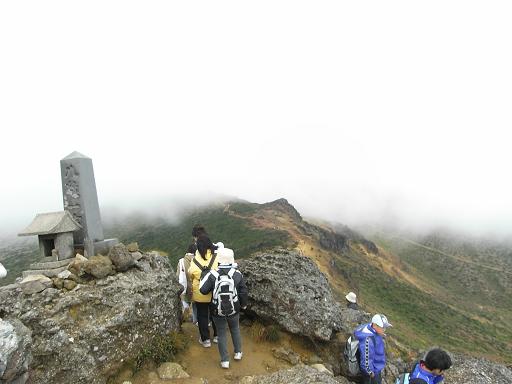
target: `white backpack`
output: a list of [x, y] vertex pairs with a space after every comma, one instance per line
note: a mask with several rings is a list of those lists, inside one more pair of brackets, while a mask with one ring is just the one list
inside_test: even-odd
[[184, 258], [181, 258], [178, 263], [179, 269], [178, 282], [184, 287], [184, 291], [182, 292], [186, 292], [187, 290], [187, 278], [185, 269]]
[[231, 316], [236, 314], [235, 303], [238, 302], [238, 297], [233, 276], [236, 270], [232, 267], [227, 274], [220, 274], [216, 271], [212, 270], [211, 273], [216, 279], [212, 297], [212, 302], [215, 307], [218, 316]]

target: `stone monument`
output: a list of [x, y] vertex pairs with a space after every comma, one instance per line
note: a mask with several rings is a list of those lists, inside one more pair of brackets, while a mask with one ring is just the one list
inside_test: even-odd
[[74, 233], [74, 239], [75, 247], [83, 247], [87, 257], [89, 257], [97, 253], [107, 253], [110, 247], [117, 243], [117, 239], [111, 239], [105, 240], [101, 220], [92, 161], [89, 157], [75, 151], [60, 161], [64, 209], [70, 212], [77, 223], [82, 227]]

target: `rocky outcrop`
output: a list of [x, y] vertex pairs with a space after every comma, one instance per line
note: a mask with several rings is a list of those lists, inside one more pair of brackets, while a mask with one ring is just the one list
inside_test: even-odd
[[31, 331], [23, 325], [19, 320], [13, 319], [6, 321], [0, 319], [0, 383], [17, 383], [22, 384], [26, 382], [28, 378], [28, 369], [32, 359], [30, 351], [31, 339]]
[[316, 384], [320, 383], [327, 384], [349, 384], [348, 380], [340, 376], [334, 377], [329, 373], [323, 370], [305, 365], [296, 365], [290, 369], [278, 371], [268, 375], [248, 376], [242, 378], [239, 382], [241, 384], [280, 384], [284, 383], [291, 384]]
[[182, 287], [177, 282], [167, 258], [152, 254], [144, 254], [139, 261], [140, 268], [133, 268], [124, 273], [118, 273], [99, 280], [83, 280], [71, 291], [48, 288], [39, 293], [24, 295], [20, 288], [0, 291], [0, 313], [6, 321], [18, 318], [31, 333], [31, 342], [29, 348], [33, 360], [29, 367], [30, 383], [105, 383], [108, 377], [116, 372], [125, 361], [135, 358], [139, 352], [154, 341], [158, 337], [179, 329], [181, 318], [181, 305], [179, 297]]
[[452, 355], [453, 361], [453, 367], [445, 373], [446, 382], [454, 384], [508, 384], [512, 383], [512, 370], [503, 365], [498, 364], [485, 359], [464, 356], [454, 354], [456, 355]]
[[343, 330], [350, 332], [352, 325], [346, 322], [346, 315], [353, 317], [353, 311], [341, 307], [339, 303], [335, 301], [328, 282], [326, 278], [311, 259], [303, 256], [294, 251], [280, 250], [270, 253], [265, 253], [240, 262], [240, 269], [243, 273], [249, 290], [249, 303], [248, 314], [252, 313], [263, 320], [272, 323], [278, 324], [284, 329], [292, 333], [326, 341], [330, 339], [333, 332]]

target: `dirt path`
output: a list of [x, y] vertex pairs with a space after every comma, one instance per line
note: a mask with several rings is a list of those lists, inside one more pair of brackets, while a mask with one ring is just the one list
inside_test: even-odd
[[273, 356], [272, 349], [278, 347], [290, 349], [299, 354], [303, 360], [310, 356], [314, 353], [308, 350], [300, 341], [287, 334], [282, 334], [281, 339], [276, 343], [253, 339], [249, 327], [241, 325], [243, 352], [243, 359], [239, 361], [233, 361], [233, 346], [229, 337], [228, 349], [231, 355], [230, 368], [225, 370], [220, 367], [220, 358], [216, 343], [210, 348], [204, 348], [198, 342], [198, 328], [190, 323], [186, 323], [181, 327], [189, 342], [187, 350], [178, 356], [177, 361], [192, 378], [188, 380], [160, 380], [155, 370], [143, 370], [128, 379], [132, 384], [142, 384], [179, 383], [201, 383], [200, 378], [205, 378], [209, 384], [227, 384], [243, 376], [263, 374], [292, 366], [290, 364]]

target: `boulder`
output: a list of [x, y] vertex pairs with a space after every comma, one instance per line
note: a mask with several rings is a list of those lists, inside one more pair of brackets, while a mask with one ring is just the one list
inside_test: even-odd
[[76, 254], [76, 257], [72, 260], [67, 269], [73, 274], [77, 276], [80, 276], [84, 274], [84, 269], [87, 264], [89, 260], [80, 254]]
[[150, 271], [146, 273], [135, 268], [128, 271], [80, 285], [80, 289], [76, 289], [66, 292], [53, 288], [31, 295], [25, 295], [18, 289], [0, 291], [0, 311], [5, 321], [20, 320], [31, 332], [32, 341], [29, 349], [32, 359], [29, 369], [31, 383], [78, 383], [105, 384], [110, 376], [115, 375], [125, 361], [134, 360], [141, 351], [148, 348], [164, 335], [180, 329], [181, 317], [181, 305], [179, 294], [182, 288], [178, 282], [167, 258], [156, 255], [143, 255], [149, 261]]
[[134, 266], [136, 261], [134, 257], [127, 248], [121, 243], [113, 246], [110, 250], [108, 255], [115, 267], [117, 271], [121, 271], [121, 272], [125, 271]]
[[139, 247], [137, 242], [133, 242], [129, 244], [126, 247], [129, 252], [137, 252], [139, 251]]
[[77, 283], [76, 282], [72, 280], [66, 279], [63, 283], [63, 287], [68, 290], [70, 290], [74, 289], [77, 285]]
[[104, 278], [115, 273], [113, 265], [110, 258], [106, 256], [96, 255], [98, 256], [92, 256], [88, 261], [83, 267], [83, 271], [99, 279]]
[[188, 378], [191, 377], [183, 369], [179, 364], [171, 362], [167, 362], [160, 365], [157, 370], [160, 379], [165, 380]]
[[296, 365], [300, 363], [301, 359], [299, 355], [292, 350], [288, 349], [285, 348], [281, 346], [282, 347], [273, 348], [272, 350], [274, 357], [275, 357], [281, 360], [288, 362], [293, 365]]
[[330, 340], [332, 333], [343, 329], [350, 330], [350, 325], [344, 325], [342, 313], [346, 311], [335, 300], [326, 277], [319, 270], [315, 263], [309, 258], [301, 255], [295, 251], [279, 250], [271, 253], [264, 253], [247, 260], [241, 261], [239, 267], [245, 277], [249, 292], [249, 303], [248, 314], [252, 313], [265, 321], [279, 325], [289, 332], [326, 341]]
[[512, 370], [504, 365], [498, 364], [482, 358], [470, 357], [457, 354], [452, 354], [453, 367], [445, 373], [446, 382], [452, 384], [508, 384], [512, 383]]
[[284, 383], [291, 384], [316, 384], [320, 383], [327, 384], [349, 384], [349, 381], [345, 378], [340, 376], [334, 377], [329, 372], [322, 372], [312, 367], [304, 365], [296, 365], [290, 369], [278, 371], [268, 375], [248, 376], [242, 378], [239, 382], [241, 384], [280, 384]]
[[53, 281], [45, 275], [39, 275], [30, 275], [26, 277], [20, 282], [20, 286], [22, 290], [26, 295], [30, 295], [35, 293], [40, 292], [48, 288], [53, 286]]
[[5, 320], [0, 319], [0, 382], [5, 383], [9, 383], [14, 382], [22, 384], [26, 382], [28, 378], [28, 368], [32, 358], [30, 351], [31, 341], [31, 331], [27, 328], [17, 319]]

